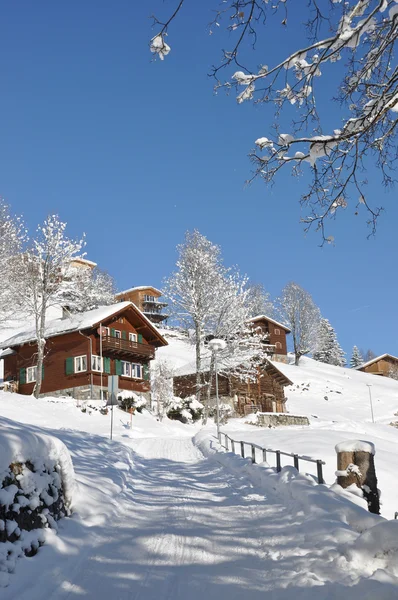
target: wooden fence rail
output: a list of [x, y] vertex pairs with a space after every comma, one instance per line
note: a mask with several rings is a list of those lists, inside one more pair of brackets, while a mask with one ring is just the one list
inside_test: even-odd
[[[278, 450], [274, 450], [269, 448], [265, 448], [254, 443], [239, 440], [235, 440], [230, 437], [224, 432], [220, 432], [220, 437], [219, 441], [222, 447], [229, 451], [229, 441], [231, 445], [231, 451], [235, 454], [235, 444], [240, 444], [240, 453], [243, 458], [245, 458], [245, 445], [250, 446], [251, 448], [251, 459], [253, 464], [256, 463], [256, 449], [262, 452], [262, 461], [267, 462], [267, 453], [271, 453], [276, 455], [276, 469], [279, 473], [282, 469], [281, 456], [287, 456], [294, 459], [293, 460], [294, 467], [299, 471], [300, 466], [299, 461], [303, 461], [315, 463], [317, 467], [317, 477], [319, 485], [325, 483], [323, 476], [323, 467], [326, 463], [319, 459], [314, 459], [293, 453], [289, 453]], [[222, 436], [224, 436], [224, 445], [222, 442]]]

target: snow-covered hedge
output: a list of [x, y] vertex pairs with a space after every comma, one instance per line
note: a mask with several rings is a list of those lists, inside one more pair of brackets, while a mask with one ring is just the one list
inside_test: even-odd
[[167, 408], [167, 416], [171, 419], [178, 420], [184, 423], [191, 423], [201, 419], [204, 406], [197, 400], [195, 396], [190, 396], [184, 399], [174, 396]]
[[56, 528], [56, 520], [71, 513], [73, 493], [75, 482], [72, 461], [68, 450], [60, 440], [43, 434], [31, 432], [17, 425], [13, 426], [8, 421], [0, 424], [0, 585], [7, 584], [7, 573], [13, 570], [17, 557], [24, 555], [33, 555], [45, 540], [45, 528]]

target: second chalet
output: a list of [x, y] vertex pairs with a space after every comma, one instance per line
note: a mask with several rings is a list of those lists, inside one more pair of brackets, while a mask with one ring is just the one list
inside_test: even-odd
[[[132, 302], [120, 302], [120, 303], [49, 321], [46, 326], [46, 344], [41, 395], [64, 395], [79, 399], [107, 397], [108, 375], [119, 375], [119, 389], [146, 394], [150, 391], [149, 363], [155, 356], [156, 348], [168, 345], [166, 341], [153, 324]], [[4, 379], [14, 390], [27, 395], [32, 395], [37, 375], [37, 346], [34, 328], [19, 333], [4, 341], [1, 345], [4, 350], [1, 356], [4, 360]]]

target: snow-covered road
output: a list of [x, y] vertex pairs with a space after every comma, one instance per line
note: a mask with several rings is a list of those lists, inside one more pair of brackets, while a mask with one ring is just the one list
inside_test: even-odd
[[[265, 600], [322, 600], [338, 598], [391, 600], [397, 596], [397, 586], [387, 581], [370, 580], [352, 571], [341, 553], [340, 544], [350, 540], [353, 534], [347, 525], [337, 530], [324, 519], [308, 521], [304, 514], [290, 512], [277, 500], [266, 497], [246, 480], [225, 469], [215, 460], [205, 459], [189, 437], [143, 437], [132, 440], [126, 435], [125, 445], [118, 442], [111, 443], [100, 437], [69, 430], [55, 432], [71, 450], [80, 487], [80, 513], [62, 523], [59, 534], [33, 558], [20, 560], [10, 587], [1, 590], [3, 600], [58, 600], [83, 598], [101, 600], [220, 600], [224, 599]], [[99, 497], [104, 505], [98, 511]]]

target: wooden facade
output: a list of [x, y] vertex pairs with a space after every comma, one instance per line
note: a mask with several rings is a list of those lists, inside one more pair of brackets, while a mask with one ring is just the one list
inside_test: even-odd
[[[120, 311], [115, 308], [114, 314], [88, 328], [54, 335], [47, 339], [41, 394], [61, 393], [78, 397], [100, 397], [101, 384], [104, 393], [108, 385], [108, 375], [119, 375], [119, 389], [144, 393], [150, 391], [149, 362], [155, 357], [155, 348], [168, 344], [159, 333], [140, 313], [133, 304], [129, 304]], [[14, 381], [19, 393], [29, 395], [33, 393], [35, 383], [27, 381], [28, 368], [36, 365], [37, 347], [36, 343], [26, 343], [11, 347], [12, 351], [4, 356], [4, 381]], [[101, 347], [102, 346], [103, 367], [101, 375]], [[86, 369], [76, 370], [85, 365]]]
[[[293, 384], [283, 373], [268, 361], [265, 361], [262, 366], [257, 368], [257, 376], [244, 379], [234, 374], [219, 374], [218, 379], [218, 390], [220, 399], [228, 399], [233, 402], [236, 413], [243, 415], [253, 411], [268, 412], [286, 412], [286, 398], [284, 392], [284, 387]], [[174, 395], [184, 398], [196, 394], [196, 373], [177, 376], [173, 378]], [[215, 399], [215, 379], [213, 378], [211, 389], [211, 398]], [[209, 371], [202, 373], [204, 382], [209, 380]]]
[[160, 290], [150, 286], [139, 286], [116, 294], [117, 301], [129, 301], [134, 303], [145, 315], [148, 319], [157, 324], [161, 323], [169, 317], [164, 311], [168, 304], [160, 300], [162, 293]]
[[367, 373], [381, 376], [390, 377], [394, 374], [394, 379], [398, 373], [398, 358], [392, 355], [388, 354], [384, 354], [371, 360], [357, 368], [357, 370]]
[[287, 341], [286, 336], [290, 333], [290, 329], [278, 322], [264, 315], [260, 315], [252, 319], [253, 329], [264, 336], [264, 350], [271, 356], [273, 360], [283, 360], [287, 355]]

